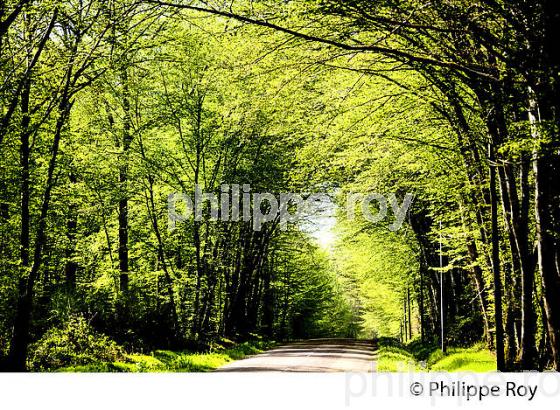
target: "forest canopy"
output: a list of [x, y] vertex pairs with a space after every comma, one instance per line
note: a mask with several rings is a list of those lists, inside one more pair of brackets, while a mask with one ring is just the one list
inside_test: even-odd
[[[216, 343], [257, 339], [284, 341], [320, 337], [376, 338], [382, 336], [453, 346], [481, 343], [496, 353], [497, 370], [560, 369], [560, 219], [559, 58], [554, 45], [560, 29], [560, 13], [554, 0], [437, 0], [427, 4], [417, 1], [242, 1], [230, 2], [131, 0], [7, 0], [0, 2], [0, 368], [19, 371], [75, 364], [80, 352], [72, 351], [56, 365], [45, 359], [48, 346], [78, 332], [105, 361], [127, 352], [161, 349], [205, 351]], [[216, 220], [207, 206], [199, 218], [188, 218], [168, 230], [170, 194], [194, 195], [197, 188], [218, 197], [235, 184], [276, 198], [285, 193], [324, 194], [330, 199], [284, 227], [278, 217], [265, 221], [258, 230], [246, 220]], [[373, 224], [366, 214], [382, 211], [384, 201], [349, 205], [348, 196], [377, 194], [386, 198], [387, 217]]]

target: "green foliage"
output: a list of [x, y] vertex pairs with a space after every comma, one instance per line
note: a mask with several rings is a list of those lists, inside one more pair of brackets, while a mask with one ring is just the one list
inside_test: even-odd
[[[543, 281], [535, 281], [522, 262], [557, 260], [558, 204], [558, 64], [547, 40], [549, 17], [544, 4], [479, 2], [472, 8], [469, 2], [368, 1], [232, 2], [228, 12], [262, 18], [307, 34], [295, 36], [239, 21], [135, 1], [108, 2], [96, 0], [62, 2], [46, 1], [2, 3], [2, 13], [16, 12], [0, 29], [0, 358], [26, 346], [10, 346], [13, 326], [21, 326], [22, 340], [34, 342], [29, 363], [34, 371], [60, 367], [112, 371], [210, 369], [225, 361], [253, 353], [256, 345], [231, 345], [225, 340], [287, 339], [329, 336], [414, 338], [422, 331], [427, 339], [434, 339], [438, 331], [440, 274], [444, 283], [446, 341], [452, 346], [469, 347], [493, 329], [514, 331], [516, 318], [535, 318], [535, 329], [544, 355], [560, 346], [545, 346], [551, 339], [540, 306], [558, 306], [545, 296], [558, 294], [558, 266], [539, 266]], [[258, 234], [248, 222], [212, 221], [206, 209], [197, 221], [189, 219], [168, 230], [168, 195], [181, 192], [192, 197], [196, 184], [206, 192], [221, 196], [224, 185], [249, 184], [254, 192], [329, 192], [336, 206], [336, 243], [328, 251], [317, 246], [301, 220], [280, 232], [277, 221], [267, 222]], [[386, 221], [373, 225], [360, 216], [350, 222], [343, 211], [347, 194], [414, 194], [414, 204], [401, 230], [391, 231]], [[465, 368], [463, 358], [482, 359], [483, 352], [459, 351], [439, 359], [434, 348], [414, 342], [406, 346], [382, 346], [380, 368], [393, 369], [411, 356], [444, 367]], [[503, 266], [505, 323], [492, 323], [494, 310], [492, 268]], [[537, 284], [532, 303], [520, 303], [524, 277]], [[124, 355], [113, 340], [130, 352], [154, 351], [153, 356]], [[493, 184], [502, 200], [491, 205]], [[498, 176], [492, 185], [488, 176], [495, 164]], [[187, 348], [211, 353], [175, 353]], [[24, 319], [16, 321], [15, 305]], [[498, 206], [500, 219], [491, 221]]]
[[382, 338], [379, 342], [377, 371], [384, 372], [423, 371], [446, 372], [490, 372], [496, 370], [496, 362], [495, 355], [482, 345], [478, 344], [466, 348], [449, 347], [444, 354], [438, 346], [422, 343], [416, 340], [406, 345], [401, 344], [396, 339]]
[[399, 343], [395, 339], [387, 338], [382, 338], [378, 340], [377, 363], [377, 372], [403, 372], [416, 371], [420, 369], [417, 359], [411, 351]]
[[66, 366], [56, 370], [62, 372], [205, 372], [214, 370], [234, 360], [239, 360], [251, 355], [257, 354], [273, 347], [275, 342], [254, 341], [235, 344], [227, 343], [228, 347], [216, 343], [211, 351], [205, 353], [181, 352], [166, 350], [157, 350], [149, 354], [126, 354], [120, 361], [108, 362], [101, 359], [98, 362], [75, 366]]
[[32, 345], [29, 363], [31, 369], [37, 371], [50, 370], [68, 366], [95, 366], [100, 362], [113, 362], [124, 358], [124, 350], [108, 337], [94, 331], [90, 324], [81, 316], [74, 316], [61, 328], [50, 329], [39, 341]]
[[342, 222], [343, 231], [339, 240], [333, 257], [335, 265], [347, 294], [355, 299], [361, 320], [361, 326], [359, 334], [363, 337], [382, 336], [398, 336], [404, 295], [408, 288], [414, 285], [414, 276], [417, 270], [417, 262], [415, 258], [415, 251], [404, 235], [392, 233], [382, 228], [378, 230], [371, 229], [367, 232], [356, 232], [355, 228], [350, 228], [346, 222]]
[[449, 348], [445, 355], [442, 355], [441, 352], [432, 354], [428, 360], [428, 364], [430, 371], [465, 372], [487, 372], [496, 371], [496, 359], [494, 354], [487, 349], [479, 346], [475, 346], [470, 348]]

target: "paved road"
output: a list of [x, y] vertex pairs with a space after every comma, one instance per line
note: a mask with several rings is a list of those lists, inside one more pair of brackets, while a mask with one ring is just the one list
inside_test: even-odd
[[248, 358], [230, 363], [218, 369], [219, 372], [336, 372], [375, 372], [375, 350], [371, 341], [359, 341], [347, 339], [315, 339], [282, 346]]

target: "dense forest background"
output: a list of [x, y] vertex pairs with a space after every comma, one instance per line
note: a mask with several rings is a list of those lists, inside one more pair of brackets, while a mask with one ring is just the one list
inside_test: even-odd
[[[67, 335], [84, 334], [83, 355], [93, 342], [140, 352], [158, 348], [204, 350], [219, 340], [283, 340], [330, 336], [370, 338], [388, 336], [431, 343], [440, 341], [441, 317], [445, 326], [444, 345], [469, 345], [481, 341], [496, 353], [498, 370], [560, 368], [560, 217], [559, 58], [554, 45], [560, 26], [558, 6], [553, 0], [525, 0], [345, 1], [334, 0], [205, 2], [190, 1], [84, 0], [57, 1], [1, 0], [0, 11], [0, 368], [8, 370], [37, 369]], [[254, 192], [327, 192], [331, 197], [330, 216], [309, 215], [282, 231], [276, 218], [257, 231], [246, 221], [187, 220], [168, 230], [168, 195], [178, 192], [193, 194], [196, 185], [219, 195], [223, 184], [249, 184]], [[392, 232], [389, 219], [377, 224], [345, 217], [347, 193], [414, 194], [414, 202], [402, 229]]]

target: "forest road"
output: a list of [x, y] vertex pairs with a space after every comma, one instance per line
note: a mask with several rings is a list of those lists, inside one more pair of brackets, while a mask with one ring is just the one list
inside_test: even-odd
[[281, 346], [248, 358], [230, 363], [217, 369], [218, 372], [374, 372], [376, 368], [376, 350], [373, 342], [348, 339], [314, 339]]

